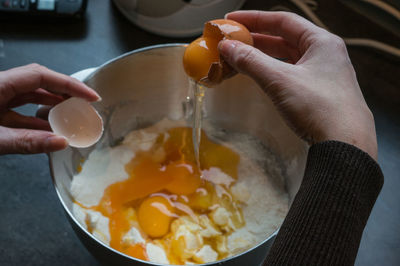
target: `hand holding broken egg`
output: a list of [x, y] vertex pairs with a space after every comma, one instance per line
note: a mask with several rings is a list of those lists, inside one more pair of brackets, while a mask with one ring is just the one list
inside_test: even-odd
[[313, 24], [307, 20], [293, 13], [283, 12], [237, 11], [227, 15], [225, 20], [216, 20], [205, 23], [203, 35], [188, 46], [183, 59], [185, 71], [196, 82], [211, 87], [230, 77], [237, 71], [251, 76], [270, 97], [290, 127], [301, 137], [310, 143], [320, 142], [326, 140], [337, 140], [352, 144], [367, 152], [376, 160], [377, 154], [377, 146], [373, 116], [365, 102], [356, 79], [355, 73], [347, 54], [346, 47], [342, 39]]
[[238, 41], [226, 40], [222, 41], [219, 47], [224, 60], [236, 70], [253, 78], [272, 100], [290, 127], [302, 138], [312, 144], [326, 140], [337, 140], [352, 144], [365, 151], [374, 158], [377, 159], [377, 143], [373, 116], [364, 99], [357, 81], [356, 75], [347, 53], [345, 44], [341, 38], [313, 24], [307, 20], [295, 14], [286, 12], [238, 11], [227, 15], [227, 18], [243, 24], [252, 32], [254, 47], [250, 46]]
[[25, 66], [16, 68], [0, 72], [0, 154], [13, 153], [35, 153], [50, 152], [62, 149], [67, 146], [67, 142], [65, 138], [50, 132], [50, 126], [48, 122], [40, 118], [23, 116], [11, 109], [25, 104], [32, 103], [53, 106], [63, 101], [68, 97], [73, 96], [82, 98], [88, 101], [97, 101], [100, 97], [91, 89], [77, 80], [63, 74], [57, 73], [37, 64], [32, 64]]
[[218, 49], [218, 45], [221, 40], [236, 40], [244, 43], [248, 45], [253, 45], [253, 39], [248, 29], [241, 24], [235, 21], [226, 19], [217, 19], [205, 23], [203, 34], [202, 36], [194, 41], [186, 48], [183, 60], [183, 65], [186, 72], [194, 81], [210, 87], [219, 83], [235, 74], [235, 70], [220, 57]]

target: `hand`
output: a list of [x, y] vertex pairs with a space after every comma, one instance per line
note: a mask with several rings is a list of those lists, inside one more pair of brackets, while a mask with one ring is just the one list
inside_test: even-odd
[[0, 154], [15, 153], [33, 153], [50, 152], [62, 149], [66, 147], [68, 143], [64, 137], [58, 136], [50, 132], [50, 127], [48, 122], [39, 118], [24, 116], [13, 111], [12, 108], [23, 105], [27, 103], [32, 103], [48, 105], [55, 105], [63, 101], [66, 97], [73, 96], [84, 98], [89, 101], [95, 101], [100, 99], [97, 93], [79, 81], [63, 74], [57, 73], [37, 64], [33, 64], [16, 68], [0, 72]]
[[[327, 140], [337, 140], [354, 145], [370, 154], [373, 158], [377, 159], [377, 145], [374, 121], [373, 115], [366, 104], [357, 81], [355, 73], [347, 53], [346, 47], [342, 39], [313, 24], [305, 19], [295, 14], [284, 12], [239, 11], [228, 14], [226, 17], [243, 24], [252, 32], [254, 43], [254, 48], [237, 41], [225, 40], [220, 43], [219, 49], [226, 62], [240, 72], [248, 75], [253, 78], [272, 100], [287, 123], [298, 135], [311, 144]], [[275, 58], [286, 59], [286, 63]]]

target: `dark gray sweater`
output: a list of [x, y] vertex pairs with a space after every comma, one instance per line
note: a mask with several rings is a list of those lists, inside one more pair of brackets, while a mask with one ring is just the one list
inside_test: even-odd
[[303, 181], [286, 218], [263, 265], [294, 265], [298, 266], [323, 265], [353, 265], [357, 254], [362, 233], [374, 204], [383, 184], [383, 175], [378, 164], [366, 153], [351, 145], [336, 141], [328, 141], [312, 145], [310, 148]]

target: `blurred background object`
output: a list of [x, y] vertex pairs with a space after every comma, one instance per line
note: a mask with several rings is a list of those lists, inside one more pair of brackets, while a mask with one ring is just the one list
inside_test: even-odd
[[[400, 11], [383, 1], [379, 0], [349, 0], [341, 1], [362, 15], [366, 15], [366, 17], [391, 31], [398, 36], [400, 35]], [[361, 46], [371, 48], [388, 54], [400, 58], [400, 49], [382, 42], [373, 39], [344, 37], [341, 36], [348, 46]], [[318, 1], [314, 0], [291, 0], [292, 3], [304, 13], [307, 18], [320, 27], [330, 31], [327, 25], [317, 16], [315, 12], [318, 8]], [[291, 11], [289, 7], [278, 5], [271, 8], [273, 10]]]
[[[60, 21], [50, 19], [34, 21], [29, 18], [17, 17], [6, 19], [0, 14], [0, 71], [34, 62], [42, 64], [59, 72], [69, 74], [91, 67], [95, 67], [126, 52], [154, 44], [191, 42], [195, 37], [185, 38], [170, 38], [150, 33], [137, 26], [123, 16], [112, 0], [90, 0], [85, 15], [81, 20]], [[73, 232], [57, 199], [50, 177], [48, 162], [46, 155], [7, 155], [0, 157], [0, 259], [0, 265], [93, 265], [99, 265], [82, 245]], [[388, 53], [364, 46], [349, 45], [348, 50], [350, 58], [355, 68], [359, 83], [367, 102], [375, 117], [379, 149], [378, 160], [385, 176], [385, 184], [370, 217], [362, 239], [355, 266], [373, 266], [377, 265], [394, 266], [400, 265], [400, 160], [400, 59]], [[308, 1], [304, 0], [318, 18], [331, 31], [344, 38], [371, 39], [400, 49], [400, 36], [396, 34], [398, 19], [390, 18], [391, 21], [383, 22], [392, 15], [383, 13], [363, 0], [322, 0]], [[307, 14], [290, 0], [246, 0], [241, 9], [269, 10], [273, 9], [288, 10], [310, 19]], [[16, 110], [27, 115], [35, 115], [37, 107], [33, 105], [28, 105]], [[398, 0], [371, 0], [375, 2], [383, 2], [396, 10], [400, 9]], [[356, 2], [357, 8], [349, 2]], [[184, 26], [186, 21], [179, 21]], [[174, 0], [162, 0], [168, 2]]]
[[82, 18], [85, 13], [87, 4], [87, 0], [1, 0], [0, 11], [1, 18], [9, 18], [13, 16], [19, 16], [42, 17], [75, 18]]
[[153, 33], [170, 37], [190, 37], [201, 34], [203, 27], [205, 21], [223, 17], [227, 13], [239, 9], [246, 0], [156, 0], [113, 0], [118, 9], [131, 21], [138, 26]]
[[344, 4], [360, 14], [365, 16], [372, 21], [376, 23], [390, 31], [398, 37], [400, 37], [400, 1], [396, 0], [388, 0], [384, 1], [378, 0], [339, 0]]

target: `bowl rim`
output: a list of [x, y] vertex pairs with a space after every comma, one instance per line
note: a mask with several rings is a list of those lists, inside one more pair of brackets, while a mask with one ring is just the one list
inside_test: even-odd
[[[112, 248], [101, 241], [95, 237], [83, 227], [79, 221], [75, 217], [71, 212], [64, 201], [58, 188], [56, 183], [52, 156], [53, 152], [46, 154], [48, 155], [50, 172], [52, 181], [57, 195], [65, 211], [74, 223], [90, 238], [105, 248], [115, 253], [124, 257], [129, 260], [136, 261], [149, 265], [156, 266], [164, 266], [167, 264], [163, 264], [147, 261], [132, 257]], [[161, 44], [148, 46], [136, 49], [123, 54], [112, 59], [107, 61], [99, 66], [86, 77], [81, 81], [85, 83], [100, 71], [104, 68], [115, 63], [120, 60], [131, 55], [152, 50], [168, 48], [181, 47], [185, 47], [189, 45], [186, 43], [170, 43], [166, 44]], [[275, 237], [279, 231], [280, 225], [277, 230], [276, 230], [265, 239], [249, 249], [245, 251], [240, 253], [223, 259], [208, 263], [200, 264], [195, 264], [198, 265], [208, 266], [226, 262], [241, 256], [254, 250], [263, 245]]]
[[160, 44], [148, 46], [140, 48], [127, 52], [109, 60], [99, 66], [81, 81], [85, 83], [104, 68], [109, 66], [124, 58], [131, 56], [131, 55], [152, 50], [160, 49], [164, 48], [185, 47], [186, 47], [190, 44], [184, 43], [169, 43], [165, 44]]

